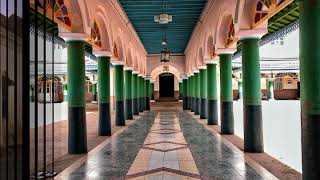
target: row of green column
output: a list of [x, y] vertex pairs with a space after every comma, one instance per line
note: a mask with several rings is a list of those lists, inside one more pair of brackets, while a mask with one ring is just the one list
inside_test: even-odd
[[[305, 0], [298, 0], [300, 13], [300, 66], [301, 88], [301, 124], [302, 128], [301, 132], [302, 148], [302, 172], [303, 179], [319, 179], [320, 175], [319, 163], [320, 159], [319, 151], [320, 147], [320, 98], [319, 94], [320, 90], [319, 72], [320, 66], [320, 52], [318, 48], [320, 44], [320, 0], [309, 1]], [[263, 152], [262, 110], [261, 105], [260, 71], [259, 56], [259, 38], [255, 37], [241, 38], [242, 50], [242, 82], [239, 80], [239, 99], [243, 96], [244, 148], [245, 152]], [[232, 92], [232, 70], [231, 64], [232, 54], [220, 54], [220, 81], [221, 85], [220, 89], [221, 109], [221, 133], [233, 134], [233, 118], [232, 103], [233, 99]], [[208, 123], [217, 124], [217, 117], [211, 113], [211, 109], [216, 109], [214, 106], [209, 104], [216, 102], [216, 84], [215, 80], [216, 68], [214, 64], [208, 64], [207, 88], [208, 108]], [[189, 109], [192, 111], [196, 111], [194, 100], [197, 96], [196, 90], [198, 83], [195, 83], [195, 77], [190, 76], [186, 81], [186, 100], [185, 109]], [[273, 82], [269, 83], [270, 90], [273, 86]], [[270, 94], [271, 98], [274, 95]]]
[[[247, 39], [241, 39], [243, 46], [243, 74], [244, 102], [244, 147], [246, 152], [263, 152], [261, 100], [260, 73], [259, 59], [258, 38], [251, 38]], [[199, 74], [196, 70], [194, 76], [191, 75], [184, 83], [187, 87], [185, 92], [186, 96], [184, 105], [184, 109], [189, 109], [197, 115], [200, 114], [200, 119], [208, 119], [208, 125], [214, 125], [218, 124], [217, 96], [216, 67], [216, 63], [206, 64], [206, 68], [201, 69]], [[221, 124], [221, 134], [234, 134], [233, 96], [232, 83], [232, 53], [219, 53], [220, 61], [220, 108], [221, 112], [220, 116]]]
[[[86, 115], [85, 76], [85, 56], [84, 49], [85, 41], [81, 40], [67, 40], [67, 53], [68, 59], [67, 61], [68, 81], [64, 88], [64, 89], [68, 95], [68, 152], [71, 154], [87, 153]], [[117, 126], [125, 126], [125, 119], [132, 119], [133, 114], [138, 115], [140, 111], [149, 110], [150, 108], [150, 98], [153, 93], [154, 87], [152, 82], [150, 85], [150, 80], [146, 80], [129, 70], [124, 72], [124, 68], [123, 64], [114, 64], [115, 100], [115, 118]], [[98, 101], [99, 110], [98, 131], [98, 136], [110, 136], [111, 134], [110, 92], [110, 62], [111, 58], [108, 56], [101, 56], [97, 55], [98, 71], [98, 82], [92, 85], [93, 102], [97, 100], [97, 87], [99, 92]], [[141, 109], [139, 110], [139, 106], [141, 103]], [[139, 98], [141, 102], [138, 101]]]

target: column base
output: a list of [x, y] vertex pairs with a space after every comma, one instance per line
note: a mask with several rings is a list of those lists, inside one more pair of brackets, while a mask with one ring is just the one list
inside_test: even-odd
[[218, 125], [218, 111], [217, 100], [208, 100], [208, 122], [207, 120], [208, 125]]
[[87, 153], [87, 145], [86, 118], [86, 114], [85, 107], [69, 107], [68, 110], [68, 153], [71, 154], [78, 154]]
[[303, 179], [319, 179], [320, 175], [319, 167], [320, 157], [319, 151], [320, 151], [320, 115], [313, 115], [303, 114], [302, 117], [302, 163]]
[[201, 98], [200, 101], [201, 101], [200, 114], [200, 119], [207, 119], [207, 110], [208, 106], [207, 103], [207, 99], [205, 98]]
[[139, 107], [138, 98], [133, 98], [133, 114], [135, 115], [139, 115]]
[[139, 98], [139, 112], [143, 112], [144, 111], [143, 108], [143, 98]]
[[125, 105], [126, 119], [128, 120], [129, 119], [133, 119], [133, 115], [132, 106], [133, 103], [131, 102], [134, 100], [130, 99], [126, 99], [125, 101]]
[[97, 101], [97, 95], [92, 95], [92, 101], [95, 102]]
[[150, 98], [148, 96], [146, 99], [146, 110], [149, 111], [150, 109]]
[[188, 102], [186, 101], [188, 101], [188, 97], [185, 97], [184, 95], [183, 100], [183, 110], [187, 110], [189, 108], [187, 106]]
[[199, 109], [200, 103], [199, 105], [199, 100], [196, 96], [196, 99], [195, 97], [193, 102], [194, 110], [195, 115], [199, 115]]
[[111, 136], [111, 120], [110, 107], [110, 103], [99, 103], [99, 118], [98, 135], [101, 136]]
[[223, 102], [222, 100], [221, 105], [221, 134], [234, 134], [234, 123], [233, 106], [233, 101], [227, 101]]
[[124, 101], [116, 101], [116, 107], [115, 116], [116, 122], [116, 126], [125, 126], [124, 108]]
[[247, 152], [261, 153], [264, 152], [263, 137], [262, 110], [262, 106], [260, 105], [244, 105], [244, 151]]

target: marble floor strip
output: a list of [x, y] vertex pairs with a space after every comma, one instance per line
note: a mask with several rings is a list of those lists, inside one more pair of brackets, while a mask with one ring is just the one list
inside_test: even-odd
[[129, 170], [127, 174], [127, 179], [139, 180], [169, 180], [192, 179], [200, 179], [200, 175], [197, 168], [187, 144], [183, 135], [175, 112], [160, 112], [156, 118], [152, 127], [142, 147]]

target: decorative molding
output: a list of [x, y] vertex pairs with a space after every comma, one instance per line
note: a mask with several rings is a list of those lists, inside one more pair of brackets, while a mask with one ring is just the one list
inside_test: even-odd
[[120, 65], [124, 65], [124, 61], [111, 61], [111, 63], [113, 66]]
[[212, 59], [210, 60], [205, 60], [205, 64], [218, 64], [219, 62], [219, 60], [217, 59]]
[[124, 71], [132, 71], [134, 69], [131, 67], [124, 67]]
[[62, 32], [57, 35], [66, 41], [79, 40], [87, 41], [89, 38], [89, 36], [85, 33], [74, 33], [66, 32]]
[[238, 50], [235, 48], [219, 48], [216, 50], [216, 54], [219, 54], [217, 55], [222, 54], [233, 54]]
[[241, 39], [239, 40], [250, 38], [254, 38], [261, 39], [264, 35], [268, 33], [268, 29], [266, 27], [265, 29], [261, 29], [247, 30], [241, 30], [239, 31], [238, 36]]
[[93, 54], [97, 57], [112, 57], [112, 52], [108, 51], [93, 51]]

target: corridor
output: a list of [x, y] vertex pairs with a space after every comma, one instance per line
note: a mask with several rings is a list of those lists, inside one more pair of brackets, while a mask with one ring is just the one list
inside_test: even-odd
[[[173, 102], [169, 103], [159, 102], [152, 106], [152, 110], [144, 112], [143, 115], [125, 130], [120, 133], [114, 135], [107, 143], [103, 143], [103, 147], [98, 147], [98, 150], [93, 150], [94, 153], [89, 152], [88, 156], [86, 160], [77, 162], [65, 171], [58, 175], [57, 179], [123, 179], [142, 180], [201, 179], [277, 179], [263, 167], [251, 160], [245, 157], [244, 153], [230, 143], [225, 141], [218, 135], [214, 134], [205, 127], [193, 114], [188, 111], [181, 111], [178, 103]], [[170, 111], [165, 111], [165, 103], [171, 107]], [[157, 110], [153, 110], [155, 106]]]

